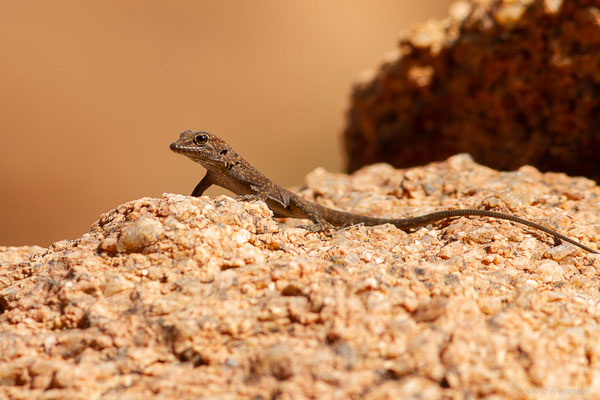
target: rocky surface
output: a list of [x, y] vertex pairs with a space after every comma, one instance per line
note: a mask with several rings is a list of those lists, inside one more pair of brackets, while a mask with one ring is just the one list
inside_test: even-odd
[[[388, 225], [373, 227], [356, 226], [324, 233], [307, 232], [294, 220], [275, 222], [263, 202], [242, 203], [225, 196], [214, 198], [165, 194], [161, 199], [145, 198], [127, 203], [101, 216], [89, 232], [78, 239], [54, 243], [50, 248], [0, 248], [0, 398], [88, 399], [169, 398], [368, 398], [533, 398], [553, 392], [579, 399], [600, 397], [599, 280], [600, 256], [589, 254], [569, 244], [556, 245], [544, 234], [503, 221], [481, 218], [460, 218], [406, 233]], [[443, 208], [480, 207], [515, 213], [552, 227], [598, 249], [600, 238], [600, 188], [590, 180], [569, 178], [560, 174], [542, 174], [530, 166], [505, 174], [475, 164], [468, 156], [456, 156], [445, 162], [416, 169], [396, 170], [380, 163], [349, 176], [316, 170], [308, 176], [302, 195], [329, 206], [380, 216], [414, 215]]]
[[431, 161], [442, 160], [456, 153], [467, 152], [478, 162], [500, 170], [514, 170], [523, 165], [533, 165], [543, 171], [561, 171], [573, 176], [582, 175], [600, 181], [600, 2], [596, 0], [475, 0], [455, 3], [447, 19], [419, 24], [403, 34], [396, 51], [388, 54], [376, 70], [365, 72], [357, 81], [353, 91], [344, 138], [349, 172], [374, 162], [386, 162], [398, 167], [421, 165]]

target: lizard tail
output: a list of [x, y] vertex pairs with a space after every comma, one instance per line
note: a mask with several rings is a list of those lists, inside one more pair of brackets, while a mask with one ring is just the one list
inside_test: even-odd
[[403, 230], [408, 230], [423, 226], [432, 222], [438, 221], [454, 217], [467, 216], [479, 216], [488, 217], [516, 222], [544, 232], [558, 239], [572, 244], [594, 254], [600, 254], [599, 252], [588, 247], [564, 235], [544, 226], [514, 215], [491, 211], [474, 209], [457, 209], [449, 210], [439, 211], [411, 218], [399, 219], [392, 219], [388, 222]]

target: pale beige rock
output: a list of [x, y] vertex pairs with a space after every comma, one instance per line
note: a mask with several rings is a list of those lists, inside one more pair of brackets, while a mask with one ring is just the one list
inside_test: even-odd
[[[49, 248], [0, 248], [0, 398], [264, 398], [535, 398], [556, 391], [566, 398], [597, 398], [600, 394], [600, 347], [598, 337], [600, 314], [600, 257], [566, 244], [556, 245], [547, 235], [522, 226], [486, 218], [459, 218], [405, 233], [390, 225], [372, 227], [356, 226], [324, 233], [313, 233], [297, 227], [307, 221], [275, 221], [263, 202], [242, 203], [225, 196], [214, 198], [166, 194], [160, 199], [143, 198], [122, 205], [101, 216], [90, 232], [75, 240], [57, 242]], [[375, 165], [350, 176], [314, 170], [300, 194], [329, 206], [379, 216], [409, 216], [444, 208], [479, 207], [514, 213], [550, 226], [597, 249], [600, 238], [600, 188], [589, 180], [556, 174], [542, 174], [530, 166], [507, 174], [477, 165], [468, 156], [458, 155], [445, 162], [408, 170], [395, 170], [385, 165]]]
[[162, 233], [163, 229], [161, 223], [151, 218], [143, 216], [124, 228], [116, 244], [117, 251], [124, 252], [131, 252], [140, 250], [156, 242]]

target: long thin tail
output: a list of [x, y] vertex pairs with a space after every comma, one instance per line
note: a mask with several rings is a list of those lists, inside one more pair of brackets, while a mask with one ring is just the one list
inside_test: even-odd
[[490, 217], [514, 222], [522, 224], [544, 232], [556, 238], [574, 245], [594, 254], [600, 254], [599, 252], [588, 247], [572, 239], [549, 228], [520, 217], [509, 214], [491, 211], [474, 209], [457, 209], [451, 210], [439, 211], [411, 218], [399, 219], [393, 219], [388, 221], [400, 229], [405, 230], [412, 229], [434, 222], [454, 217], [465, 216], [479, 216]]

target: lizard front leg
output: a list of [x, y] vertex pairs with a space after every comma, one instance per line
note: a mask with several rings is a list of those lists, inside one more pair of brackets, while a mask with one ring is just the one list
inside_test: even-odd
[[212, 176], [210, 171], [207, 171], [206, 175], [203, 178], [196, 186], [193, 191], [192, 190], [191, 196], [196, 197], [200, 197], [209, 187], [213, 185], [213, 183]]

